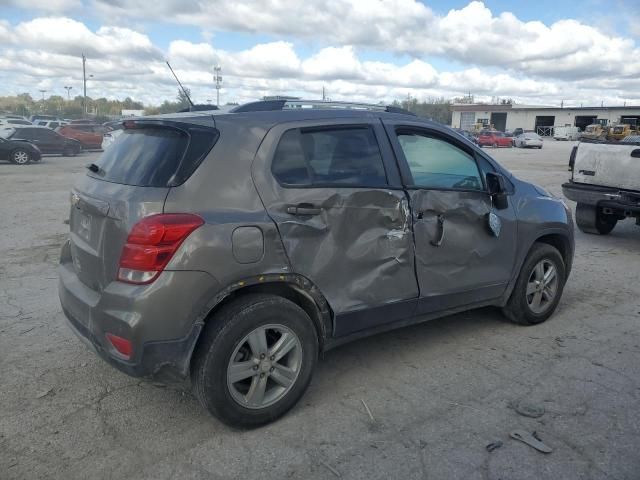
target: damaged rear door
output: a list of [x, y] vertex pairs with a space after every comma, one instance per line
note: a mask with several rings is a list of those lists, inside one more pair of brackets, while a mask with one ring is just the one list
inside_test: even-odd
[[513, 206], [509, 203], [496, 208], [486, 188], [486, 173], [495, 171], [492, 165], [470, 146], [442, 130], [425, 126], [417, 122], [384, 122], [410, 199], [416, 252], [416, 271], [420, 288], [420, 299], [417, 313], [425, 314], [477, 304], [497, 299], [503, 294], [512, 276], [517, 242], [517, 224]]
[[338, 336], [412, 316], [416, 305], [418, 290], [414, 267], [414, 250], [406, 195], [401, 187], [399, 174], [383, 129], [378, 119], [343, 119], [338, 120], [304, 121], [279, 125], [271, 129], [259, 151], [253, 169], [253, 177], [269, 215], [277, 225], [293, 271], [308, 278], [321, 290], [335, 314], [334, 336]]

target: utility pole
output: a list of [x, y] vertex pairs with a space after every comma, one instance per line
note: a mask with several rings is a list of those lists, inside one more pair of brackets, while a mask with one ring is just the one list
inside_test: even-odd
[[562, 100], [561, 103], [561, 110], [563, 108], [564, 100]]
[[85, 69], [86, 58], [84, 54], [82, 54], [83, 77], [83, 109], [86, 116], [87, 112], [87, 103], [86, 84], [86, 67]]
[[326, 99], [326, 94], [324, 84], [322, 87], [322, 101], [325, 101]]
[[70, 100], [70, 90], [74, 87], [70, 86], [64, 86], [64, 87], [67, 91], [68, 96], [68, 100]]
[[216, 106], [220, 107], [219, 106], [219, 93], [221, 88], [222, 78], [220, 74], [221, 72], [221, 67], [220, 65], [216, 65], [215, 67], [214, 65], [214, 76], [213, 78], [215, 83], [216, 95]]
[[41, 111], [44, 112], [45, 106], [44, 94], [47, 90], [42, 89], [38, 90], [41, 92], [42, 96], [42, 98]]

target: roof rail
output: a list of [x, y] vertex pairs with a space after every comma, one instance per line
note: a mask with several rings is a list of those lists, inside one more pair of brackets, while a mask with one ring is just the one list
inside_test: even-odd
[[409, 111], [399, 107], [376, 104], [371, 104], [351, 102], [324, 101], [318, 100], [268, 100], [266, 101], [258, 101], [240, 105], [230, 110], [230, 112], [235, 113], [266, 111], [293, 110], [304, 109], [341, 110], [351, 110], [374, 111], [411, 115], [415, 116], [415, 114]]

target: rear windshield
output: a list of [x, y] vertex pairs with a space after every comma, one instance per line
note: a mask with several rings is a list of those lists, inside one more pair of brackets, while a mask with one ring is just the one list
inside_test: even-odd
[[179, 185], [188, 179], [216, 142], [218, 135], [217, 130], [210, 128], [190, 128], [186, 131], [171, 128], [154, 126], [141, 128], [125, 129], [95, 163], [99, 168], [98, 172], [88, 171], [89, 176], [115, 183], [151, 187], [166, 187]]

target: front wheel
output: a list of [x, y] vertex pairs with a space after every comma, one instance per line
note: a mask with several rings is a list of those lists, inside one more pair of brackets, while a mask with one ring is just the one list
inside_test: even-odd
[[597, 208], [596, 206], [578, 203], [576, 207], [576, 223], [578, 227], [582, 232], [587, 233], [603, 235], [609, 234], [616, 226], [618, 219], [611, 215], [604, 215], [601, 209]]
[[548, 319], [554, 312], [562, 295], [565, 281], [565, 265], [562, 257], [558, 250], [551, 245], [540, 243], [535, 243], [524, 262], [515, 286], [507, 303], [503, 310], [504, 314], [513, 322], [524, 325], [532, 325], [541, 323]]
[[318, 357], [318, 341], [315, 328], [311, 319], [297, 304], [278, 296], [253, 294], [241, 298], [225, 306], [208, 321], [197, 346], [192, 363], [191, 379], [195, 394], [205, 408], [216, 417], [228, 425], [244, 428], [256, 427], [272, 421], [283, 415], [295, 405], [304, 393], [310, 381]]
[[10, 161], [15, 164], [20, 165], [24, 165], [29, 163], [32, 159], [30, 152], [26, 150], [21, 149], [17, 149], [12, 152], [10, 156]]

